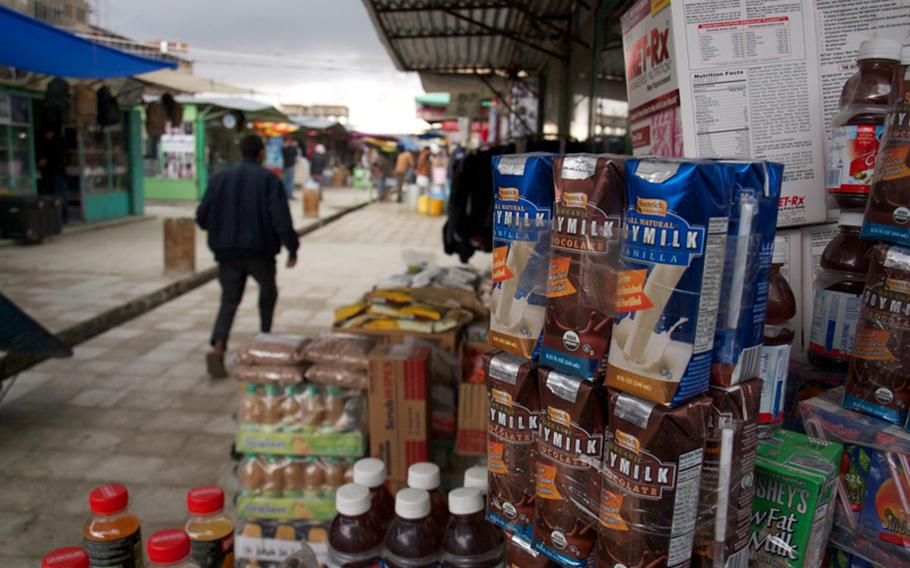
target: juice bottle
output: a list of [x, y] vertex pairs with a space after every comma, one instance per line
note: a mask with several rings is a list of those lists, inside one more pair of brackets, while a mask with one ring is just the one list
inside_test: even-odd
[[185, 525], [185, 530], [190, 540], [193, 560], [202, 568], [234, 568], [234, 522], [224, 512], [224, 491], [218, 486], [200, 486], [190, 490], [187, 495], [187, 507], [189, 515]]
[[445, 496], [440, 488], [440, 468], [435, 464], [428, 462], [420, 462], [410, 466], [408, 470], [408, 487], [428, 491], [431, 501], [432, 517], [440, 531], [444, 530], [448, 521], [448, 508]]
[[256, 454], [246, 454], [240, 464], [240, 483], [242, 492], [249, 495], [258, 495], [262, 492], [264, 481], [264, 469], [263, 464]]
[[458, 488], [448, 494], [450, 518], [444, 534], [442, 544], [442, 568], [495, 568], [503, 563], [503, 548], [501, 532], [484, 519], [485, 506], [483, 496], [476, 488]]
[[833, 118], [831, 140], [829, 147], [827, 189], [841, 209], [859, 209], [865, 207], [869, 192], [876, 156], [884, 127], [885, 115], [888, 109], [895, 67], [901, 59], [901, 46], [899, 42], [889, 39], [877, 38], [864, 41], [860, 46], [857, 60], [858, 70], [848, 80], [843, 88], [840, 100], [840, 112]]
[[283, 486], [282, 495], [285, 498], [300, 498], [304, 497], [306, 485], [305, 474], [306, 464], [303, 458], [294, 456], [290, 456], [286, 458], [282, 468], [282, 482]]
[[477, 489], [485, 498], [488, 492], [488, 473], [486, 467], [480, 466], [474, 466], [465, 470], [464, 479], [464, 487]]
[[384, 462], [374, 458], [364, 458], [354, 463], [353, 470], [353, 482], [369, 489], [371, 496], [371, 512], [383, 528], [387, 528], [394, 515], [395, 501], [386, 485], [387, 473]]
[[322, 425], [325, 408], [324, 407], [322, 391], [319, 385], [308, 385], [305, 389], [301, 399], [303, 420], [304, 425], [311, 426], [317, 426]]
[[328, 549], [329, 565], [340, 568], [371, 568], [379, 566], [384, 532], [376, 517], [370, 513], [371, 501], [370, 491], [365, 487], [354, 484], [345, 484], [336, 491], [336, 506], [337, 514], [329, 529], [329, 545]]
[[286, 426], [302, 426], [302, 421], [300, 396], [301, 388], [297, 385], [285, 386], [284, 397], [280, 406], [281, 422]]
[[198, 564], [193, 561], [191, 553], [191, 542], [186, 532], [180, 529], [168, 529], [153, 534], [148, 540], [147, 546], [150, 565], [149, 568], [201, 568]]
[[325, 483], [322, 490], [329, 491], [335, 491], [343, 484], [344, 472], [344, 468], [339, 459], [335, 457], [324, 457], [325, 477]]
[[421, 489], [406, 488], [398, 492], [395, 503], [395, 517], [390, 524], [384, 538], [384, 563], [387, 568], [435, 568], [438, 564], [441, 532], [437, 527], [431, 515], [431, 505], [429, 492]]
[[115, 567], [120, 568], [143, 568], [142, 541], [139, 518], [129, 511], [129, 496], [127, 488], [119, 484], [106, 484], [96, 488], [89, 494], [89, 504], [92, 515], [83, 528], [83, 544], [88, 554], [93, 568]]
[[323, 421], [326, 426], [336, 426], [342, 418], [344, 411], [345, 400], [343, 394], [342, 389], [335, 385], [326, 387], [324, 400], [325, 408], [325, 412], [323, 417]]
[[258, 385], [250, 383], [246, 385], [243, 397], [242, 397], [239, 415], [239, 420], [241, 424], [248, 424], [252, 425], [261, 423], [263, 419], [263, 402], [260, 396], [260, 389]]
[[283, 469], [284, 462], [281, 457], [273, 455], [267, 455], [263, 465], [263, 470], [262, 495], [265, 497], [281, 497], [284, 488]]
[[77, 547], [65, 547], [53, 551], [46, 555], [42, 561], [41, 568], [90, 568], [89, 556], [84, 549]]
[[895, 67], [891, 91], [889, 101], [889, 107], [893, 107], [905, 101], [910, 87], [910, 77], [908, 77], [908, 71], [910, 71], [910, 45], [902, 47], [900, 64]]
[[306, 457], [306, 464], [304, 468], [304, 491], [310, 493], [317, 493], [322, 491], [326, 481], [325, 469], [319, 458], [314, 456]]
[[269, 384], [264, 388], [264, 395], [261, 399], [263, 408], [261, 424], [267, 429], [272, 430], [277, 429], [281, 422], [282, 414], [281, 408], [283, 399], [279, 385]]
[[783, 419], [784, 398], [791, 348], [794, 337], [794, 331], [790, 321], [796, 314], [796, 304], [794, 295], [790, 286], [780, 271], [785, 261], [786, 241], [776, 237], [769, 282], [764, 331], [764, 341], [761, 358], [761, 376], [763, 380], [762, 394], [759, 417], [760, 437], [770, 437]]
[[807, 355], [812, 364], [827, 370], [847, 371], [858, 321], [862, 295], [869, 266], [868, 253], [876, 242], [860, 239], [860, 231], [863, 221], [863, 212], [842, 210], [839, 221], [839, 234], [828, 243], [820, 259], [821, 270], [815, 282], [815, 292], [810, 339]]

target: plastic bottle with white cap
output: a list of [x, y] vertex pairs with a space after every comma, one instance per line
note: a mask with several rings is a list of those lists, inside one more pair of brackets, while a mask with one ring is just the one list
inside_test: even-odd
[[761, 437], [771, 437], [782, 421], [785, 402], [784, 400], [791, 348], [795, 334], [791, 321], [796, 314], [796, 301], [790, 285], [781, 273], [781, 268], [787, 261], [787, 241], [778, 235], [775, 239], [771, 270], [768, 285], [768, 292], [761, 365], [761, 376], [763, 381], [762, 396], [759, 417], [759, 431]]
[[421, 489], [407, 488], [400, 490], [396, 496], [395, 509], [396, 515], [385, 534], [383, 553], [384, 566], [388, 568], [435, 568], [438, 564], [441, 539], [441, 535], [431, 515], [430, 493]]
[[488, 472], [486, 467], [482, 466], [474, 466], [465, 470], [464, 479], [464, 487], [477, 489], [485, 498], [488, 491]]
[[485, 506], [482, 494], [476, 488], [458, 488], [448, 494], [450, 518], [443, 537], [442, 548], [442, 568], [494, 568], [502, 564], [504, 548], [500, 531], [484, 519]]
[[358, 484], [351, 483], [341, 486], [336, 492], [335, 498], [337, 514], [329, 529], [328, 558], [330, 566], [341, 568], [367, 566], [373, 566], [380, 562], [384, 532], [377, 519], [371, 512], [372, 503], [370, 490]]
[[840, 99], [840, 110], [832, 121], [831, 139], [828, 150], [827, 189], [840, 209], [860, 209], [864, 207], [868, 198], [875, 160], [884, 127], [885, 116], [888, 111], [895, 69], [901, 61], [902, 49], [900, 42], [885, 38], [874, 38], [861, 42], [857, 58], [857, 70], [844, 85]]
[[371, 496], [371, 513], [379, 522], [383, 529], [387, 528], [394, 515], [394, 498], [386, 485], [387, 479], [387, 471], [384, 462], [375, 458], [364, 458], [354, 463], [353, 470], [353, 482], [369, 489]]
[[408, 470], [408, 487], [428, 491], [431, 501], [432, 517], [439, 529], [440, 533], [445, 529], [449, 515], [445, 496], [440, 487], [441, 481], [440, 468], [435, 464], [428, 462], [419, 462], [410, 466]]
[[863, 221], [863, 212], [842, 210], [839, 221], [839, 233], [828, 243], [820, 258], [820, 270], [814, 284], [813, 314], [807, 356], [811, 364], [826, 370], [847, 371], [859, 320], [862, 295], [869, 266], [868, 253], [877, 242], [860, 239], [860, 231]]

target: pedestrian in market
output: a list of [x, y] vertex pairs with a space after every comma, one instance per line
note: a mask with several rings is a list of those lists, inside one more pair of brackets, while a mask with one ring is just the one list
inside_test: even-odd
[[283, 175], [284, 187], [288, 200], [294, 200], [295, 175], [295, 171], [298, 154], [298, 147], [296, 142], [290, 138], [286, 138], [282, 147]]
[[310, 161], [310, 177], [319, 184], [320, 192], [324, 184], [324, 176], [325, 170], [328, 164], [328, 158], [324, 144], [317, 144], [315, 147], [314, 153]]
[[397, 185], [397, 194], [396, 201], [401, 204], [403, 197], [403, 187], [407, 177], [415, 165], [413, 154], [402, 146], [399, 147], [400, 152], [397, 157], [395, 167], [395, 173]]
[[299, 240], [294, 229], [282, 181], [273, 173], [262, 166], [265, 156], [265, 147], [260, 137], [248, 134], [241, 142], [242, 162], [219, 173], [210, 180], [204, 197], [197, 210], [197, 224], [208, 233], [208, 244], [218, 264], [218, 277], [222, 290], [221, 303], [211, 338], [212, 351], [206, 357], [208, 373], [214, 378], [226, 377], [224, 358], [233, 320], [244, 293], [247, 277], [251, 276], [259, 286], [260, 328], [262, 332], [270, 332], [278, 293], [276, 282], [276, 258], [283, 244], [288, 251], [287, 268], [296, 266]]
[[426, 195], [429, 193], [431, 170], [431, 149], [425, 146], [419, 153], [415, 170], [416, 176], [416, 182], [420, 190], [420, 195]]

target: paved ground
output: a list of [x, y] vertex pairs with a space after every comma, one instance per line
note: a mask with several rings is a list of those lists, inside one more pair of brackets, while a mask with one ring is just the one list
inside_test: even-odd
[[[34, 568], [43, 553], [58, 546], [78, 544], [87, 511], [87, 494], [94, 485], [109, 481], [125, 482], [132, 492], [134, 509], [143, 519], [143, 534], [179, 524], [184, 514], [184, 493], [193, 484], [217, 483], [232, 491], [237, 488], [229, 456], [235, 426], [233, 415], [238, 401], [238, 387], [232, 380], [212, 381], [205, 376], [202, 361], [219, 294], [217, 283], [211, 283], [76, 348], [74, 359], [48, 361], [21, 375], [7, 398], [0, 406], [0, 565], [4, 568]], [[333, 307], [356, 299], [377, 279], [399, 270], [404, 249], [440, 252], [441, 219], [422, 218], [395, 205], [373, 204], [303, 238], [300, 265], [292, 271], [282, 269], [279, 274], [280, 296], [275, 331], [321, 332], [331, 323]], [[55, 301], [60, 294], [87, 298], [86, 307], [106, 297], [96, 290], [107, 274], [82, 271], [82, 277], [68, 280], [67, 290], [47, 289], [39, 300], [27, 293], [28, 277], [4, 274], [0, 287], [16, 281], [20, 299]], [[56, 244], [64, 255], [80, 252], [87, 261], [68, 260], [74, 268], [90, 260], [105, 265], [107, 234], [128, 235], [130, 230], [145, 231], [154, 226], [151, 222], [85, 236], [85, 249], [74, 248], [64, 241]], [[234, 346], [257, 331], [255, 285], [250, 284], [235, 325]], [[160, 266], [160, 260], [138, 259], [148, 272]], [[33, 262], [26, 269], [43, 275], [42, 262]], [[439, 254], [441, 264], [456, 262]], [[36, 248], [33, 253], [46, 256], [46, 249]], [[489, 259], [478, 258], [478, 266]]]
[[[195, 205], [161, 204], [148, 206], [145, 211], [148, 218], [99, 230], [83, 230], [51, 239], [39, 246], [24, 246], [5, 241], [0, 246], [0, 289], [18, 305], [52, 331], [59, 331], [125, 302], [158, 289], [186, 275], [178, 273], [164, 274], [163, 225], [166, 218], [194, 216]], [[320, 214], [325, 217], [354, 204], [355, 194], [352, 189], [326, 189]], [[205, 244], [205, 233], [197, 229], [197, 269], [201, 270], [213, 265], [212, 257]], [[303, 218], [300, 198], [291, 207], [296, 227], [301, 228], [316, 220]]]

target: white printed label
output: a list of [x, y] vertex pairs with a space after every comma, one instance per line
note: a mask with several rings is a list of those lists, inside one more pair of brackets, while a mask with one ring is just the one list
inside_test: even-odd
[[763, 346], [762, 353], [761, 375], [763, 382], [759, 419], [759, 423], [772, 424], [781, 421], [783, 417], [784, 400], [791, 346], [787, 345]]
[[817, 290], [815, 294], [809, 349], [815, 353], [835, 359], [847, 361], [852, 352], [854, 339], [859, 319], [861, 303], [859, 295], [828, 290]]
[[729, 218], [710, 218], [708, 226], [708, 236], [706, 240], [700, 302], [693, 348], [693, 353], [702, 353], [713, 349], [714, 339], [723, 273]]
[[690, 559], [693, 546], [695, 526], [697, 514], [703, 457], [703, 449], [698, 449], [679, 456], [679, 472], [677, 476], [677, 485], [671, 529], [670, 541], [668, 551], [667, 566], [671, 567], [687, 563]]

